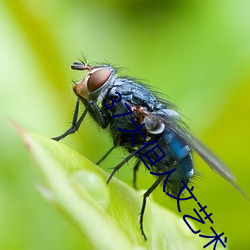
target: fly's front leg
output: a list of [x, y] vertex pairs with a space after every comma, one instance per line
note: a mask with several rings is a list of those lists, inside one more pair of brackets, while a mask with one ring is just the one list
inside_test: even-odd
[[89, 103], [90, 107], [89, 112], [99, 125], [104, 129], [108, 126], [108, 123], [106, 114], [102, 112], [102, 111], [97, 104], [97, 103], [92, 100], [90, 100]]
[[79, 128], [88, 111], [89, 107], [89, 103], [86, 107], [86, 108], [80, 117], [78, 121], [77, 118], [78, 120], [79, 104], [79, 98], [76, 103], [71, 127], [64, 133], [62, 135], [52, 138], [54, 140], [58, 141], [62, 139], [70, 134], [71, 134], [77, 131]]

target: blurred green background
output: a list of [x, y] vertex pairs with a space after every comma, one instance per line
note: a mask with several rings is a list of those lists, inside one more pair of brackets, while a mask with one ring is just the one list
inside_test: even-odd
[[[143, 79], [168, 96], [179, 108], [193, 132], [227, 163], [235, 174], [241, 187], [250, 197], [249, 174], [250, 106], [250, 1], [245, 0], [178, 1], [159, 1], [133, 0], [79, 1], [39, 0], [35, 2], [27, 1], [0, 1], [0, 166], [0, 249], [81, 249], [82, 241], [81, 235], [48, 203], [36, 191], [35, 184], [39, 182], [39, 176], [18, 134], [8, 120], [8, 116], [26, 129], [50, 137], [59, 135], [69, 127], [76, 99], [72, 91], [72, 80], [80, 79], [83, 75], [70, 69], [71, 63], [82, 55], [86, 56], [89, 62], [107, 61], [118, 66], [125, 66], [124, 74], [134, 76]], [[250, 203], [229, 184], [213, 172], [200, 160], [195, 158], [198, 171], [203, 174], [194, 181], [194, 193], [202, 205], [208, 205], [208, 213], [213, 213], [213, 228], [219, 233], [224, 232], [228, 239], [229, 249], [250, 249]], [[110, 148], [112, 142], [105, 132], [98, 130], [92, 121], [88, 118], [81, 127], [80, 131], [62, 141], [95, 162]], [[153, 198], [162, 205], [178, 213], [176, 204], [159, 189], [154, 193]], [[108, 172], [125, 155], [117, 149], [102, 165]], [[140, 169], [138, 186], [145, 189], [155, 180], [144, 168]], [[119, 171], [117, 177], [130, 184], [132, 183], [132, 165], [128, 165]], [[191, 213], [197, 203], [190, 201], [183, 203], [181, 216]], [[210, 234], [210, 225], [207, 221], [202, 232]]]

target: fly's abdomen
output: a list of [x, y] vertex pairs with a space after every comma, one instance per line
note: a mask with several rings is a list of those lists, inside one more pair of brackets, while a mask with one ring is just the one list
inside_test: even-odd
[[176, 168], [176, 171], [175, 171], [171, 174], [167, 183], [167, 188], [170, 192], [176, 196], [179, 192], [182, 186], [182, 182], [180, 181], [184, 181], [187, 185], [189, 183], [190, 179], [194, 174], [193, 163], [191, 151], [189, 146], [174, 133], [173, 131], [166, 129], [164, 132], [163, 137], [164, 143], [168, 150], [168, 152], [170, 156], [170, 162], [169, 160], [170, 165], [172, 165], [171, 169]]
[[169, 179], [175, 178], [179, 179], [179, 178], [185, 181], [186, 180], [193, 176], [194, 173], [193, 168], [193, 162], [190, 147], [172, 131], [167, 129], [166, 129], [163, 134], [162, 138], [163, 142], [162, 142], [167, 149], [168, 152], [170, 156], [170, 164], [171, 162], [176, 167], [175, 176], [174, 174], [172, 178]]
[[[164, 131], [158, 139], [157, 143], [151, 145], [141, 151], [141, 155], [147, 155], [148, 158], [144, 157], [145, 162], [149, 165], [153, 162], [157, 162], [155, 164], [150, 166], [150, 167], [153, 172], [162, 173], [169, 171], [175, 168], [177, 169], [170, 175], [168, 180], [166, 183], [166, 189], [171, 193], [176, 196], [177, 196], [179, 192], [182, 187], [182, 180], [188, 185], [190, 179], [194, 174], [193, 163], [191, 151], [189, 146], [182, 140], [171, 130], [165, 129]], [[160, 159], [159, 159], [163, 152], [166, 155]]]

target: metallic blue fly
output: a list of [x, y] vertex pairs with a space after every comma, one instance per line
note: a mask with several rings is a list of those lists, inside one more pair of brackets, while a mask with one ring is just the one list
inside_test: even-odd
[[[113, 139], [114, 145], [98, 163], [99, 163], [116, 147], [124, 147], [129, 154], [120, 164], [115, 167], [107, 182], [108, 183], [117, 170], [121, 168], [128, 160], [135, 157], [136, 161], [134, 168], [134, 186], [136, 181], [136, 172], [142, 162], [157, 176], [157, 179], [144, 195], [140, 218], [140, 228], [145, 240], [146, 238], [143, 228], [143, 217], [146, 204], [146, 199], [160, 183], [164, 182], [165, 188], [172, 195], [177, 196], [183, 186], [182, 181], [188, 185], [195, 172], [192, 156], [192, 151], [194, 151], [216, 172], [222, 176], [244, 195], [242, 191], [236, 183], [235, 177], [222, 161], [217, 158], [210, 150], [190, 133], [182, 121], [179, 113], [175, 110], [175, 106], [169, 102], [160, 98], [144, 84], [135, 81], [134, 79], [126, 77], [118, 77], [117, 70], [113, 67], [107, 64], [91, 66], [83, 62], [74, 62], [71, 68], [75, 70], [82, 70], [87, 71], [86, 76], [74, 85], [73, 89], [78, 98], [75, 109], [72, 125], [63, 135], [53, 138], [57, 141], [78, 130], [86, 114], [89, 113], [98, 125], [104, 129], [108, 129]], [[85, 110], [78, 119], [80, 101], [84, 104]], [[172, 172], [165, 183], [164, 180], [166, 179], [165, 172]]]

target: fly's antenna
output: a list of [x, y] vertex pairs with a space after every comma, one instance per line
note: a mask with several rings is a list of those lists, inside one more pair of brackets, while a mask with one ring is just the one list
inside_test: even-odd
[[72, 63], [74, 64], [71, 65], [71, 69], [76, 70], [89, 70], [90, 69], [89, 65], [83, 62], [80, 62], [76, 61]]

